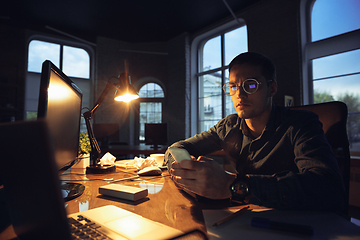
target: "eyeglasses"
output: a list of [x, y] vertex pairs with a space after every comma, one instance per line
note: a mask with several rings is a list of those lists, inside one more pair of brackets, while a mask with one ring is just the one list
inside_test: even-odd
[[[251, 94], [255, 93], [258, 89], [259, 85], [262, 84], [262, 83], [255, 79], [246, 79], [246, 80], [242, 82], [241, 86], [243, 89], [247, 94]], [[229, 96], [233, 96], [239, 89], [240, 85], [236, 85], [238, 84], [227, 82], [229, 83], [224, 84], [223, 87], [224, 92]], [[270, 82], [273, 80], [269, 80], [266, 82]]]

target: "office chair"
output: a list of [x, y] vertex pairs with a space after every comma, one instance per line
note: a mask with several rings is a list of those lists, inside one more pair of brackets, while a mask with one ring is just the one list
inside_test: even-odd
[[308, 105], [289, 107], [291, 109], [308, 110], [313, 112], [317, 114], [321, 123], [323, 124], [323, 130], [327, 139], [333, 150], [337, 160], [345, 185], [347, 204], [349, 199], [350, 168], [350, 158], [349, 143], [347, 135], [347, 130], [346, 128], [348, 112], [347, 106], [344, 102], [337, 101]]

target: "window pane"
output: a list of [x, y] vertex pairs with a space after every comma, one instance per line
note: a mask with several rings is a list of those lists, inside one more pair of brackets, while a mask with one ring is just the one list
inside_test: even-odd
[[359, 50], [351, 51], [345, 53], [337, 54], [313, 60], [313, 78], [316, 79], [340, 75], [353, 73], [360, 72], [360, 48]]
[[323, 80], [315, 81], [313, 82], [314, 98], [315, 103], [331, 101], [336, 100], [342, 101], [347, 96], [352, 96], [357, 99], [360, 92], [360, 73], [355, 75], [339, 77]]
[[311, 27], [312, 41], [315, 41], [344, 33], [355, 30], [360, 28], [360, 16], [359, 12], [360, 6], [360, 0], [317, 0], [314, 4], [312, 11], [311, 22]]
[[[244, 26], [228, 32], [225, 31], [219, 32], [219, 36], [212, 38], [205, 42], [205, 44], [199, 47], [199, 69], [198, 88], [199, 94], [198, 101], [199, 107], [197, 133], [199, 132], [207, 130], [214, 125], [225, 116], [236, 112], [233, 106], [231, 98], [223, 93], [222, 87], [223, 83], [228, 81], [228, 70], [226, 70], [227, 66], [234, 57], [241, 53], [248, 51], [247, 31], [247, 27]], [[204, 75], [201, 74], [206, 71], [216, 69], [215, 71], [221, 68], [221, 71]], [[222, 74], [226, 74], [223, 80]]]
[[[233, 104], [231, 97], [227, 95], [223, 92], [222, 93], [225, 97], [225, 105], [226, 103], [225, 110], [225, 116], [235, 113], [236, 113], [236, 111]], [[228, 68], [225, 72], [225, 83], [229, 81], [229, 73]]]
[[199, 97], [200, 95], [199, 102], [199, 125], [200, 131], [204, 131], [207, 130], [218, 122], [222, 117], [222, 91], [221, 76], [221, 72], [215, 72], [217, 73], [208, 74], [203, 76], [199, 78], [200, 83], [199, 84], [200, 88]]
[[239, 54], [248, 51], [247, 46], [247, 30], [246, 26], [239, 28], [229, 32], [225, 34], [224, 38], [225, 40], [225, 64], [228, 65], [234, 57], [235, 57]]
[[145, 122], [146, 123], [161, 123], [162, 121], [162, 103], [160, 102], [140, 102], [140, 118], [139, 122], [140, 126], [139, 139], [141, 141], [145, 140], [144, 133]]
[[149, 84], [145, 84], [139, 91], [139, 94], [140, 98], [164, 98], [164, 94], [163, 90], [160, 85], [159, 85], [155, 83], [147, 83]]
[[314, 96], [314, 102], [323, 102], [335, 100], [343, 101], [344, 96], [354, 96], [356, 99], [360, 91], [360, 63], [356, 60], [360, 58], [360, 50], [353, 51], [334, 55], [313, 60], [313, 76], [314, 80], [313, 84]]
[[90, 61], [89, 54], [83, 49], [73, 47], [65, 46], [64, 45], [63, 52], [64, 50], [63, 57], [63, 71], [66, 75], [74, 77], [85, 78], [89, 78], [90, 74]]
[[28, 71], [32, 72], [36, 72], [40, 73], [42, 68], [42, 64], [45, 60], [49, 60], [58, 67], [59, 67], [60, 53], [60, 45], [36, 40], [32, 40], [29, 45], [28, 66]]
[[201, 66], [200, 71], [207, 71], [207, 70], [216, 68], [221, 67], [221, 41], [220, 36], [218, 36], [207, 41], [204, 45], [202, 55], [202, 62]]
[[350, 147], [351, 151], [360, 151], [360, 88], [360, 74], [355, 75], [333, 78], [325, 80], [314, 81], [314, 103], [326, 102], [335, 100], [345, 102], [347, 105], [349, 114], [347, 124], [348, 133], [348, 137], [350, 142]]
[[349, 114], [348, 117], [347, 130], [348, 128], [348, 135], [350, 146], [350, 151], [354, 151], [359, 152], [360, 150], [360, 114], [359, 112], [357, 113]]

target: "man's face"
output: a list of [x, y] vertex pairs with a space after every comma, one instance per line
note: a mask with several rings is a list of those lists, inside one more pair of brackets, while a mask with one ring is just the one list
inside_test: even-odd
[[231, 97], [235, 108], [237, 113], [240, 118], [247, 119], [261, 118], [262, 115], [266, 112], [271, 111], [272, 97], [276, 92], [277, 86], [275, 81], [271, 82], [268, 86], [267, 81], [272, 79], [266, 79], [262, 74], [261, 67], [244, 64], [239, 65], [234, 65], [231, 69], [229, 77], [229, 82], [237, 85], [241, 85], [246, 79], [256, 79], [260, 84], [257, 91], [252, 94], [247, 94], [241, 86], [238, 91]]

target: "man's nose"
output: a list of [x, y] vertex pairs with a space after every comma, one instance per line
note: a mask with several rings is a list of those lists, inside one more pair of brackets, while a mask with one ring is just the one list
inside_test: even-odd
[[237, 90], [235, 94], [240, 98], [243, 97], [247, 97], [247, 93], [246, 93], [241, 85], [240, 84], [237, 88]]

